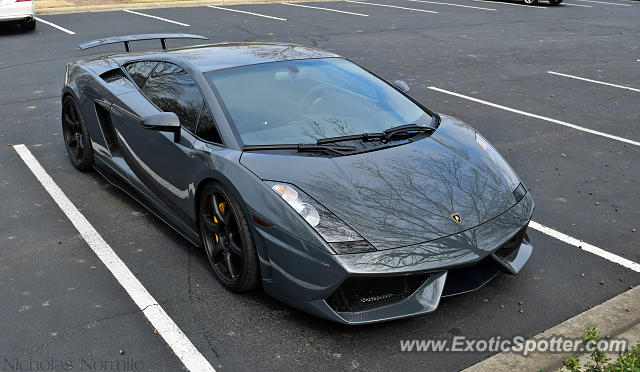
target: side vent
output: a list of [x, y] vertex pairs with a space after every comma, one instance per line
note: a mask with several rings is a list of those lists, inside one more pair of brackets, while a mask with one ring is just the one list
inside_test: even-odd
[[109, 109], [104, 107], [100, 102], [96, 101], [94, 103], [99, 124], [104, 138], [110, 152], [112, 153], [117, 150], [117, 144], [115, 132], [112, 123], [111, 119], [111, 115]]
[[100, 76], [103, 80], [109, 83], [113, 83], [118, 81], [122, 79], [126, 79], [126, 77], [122, 70], [120, 68], [116, 68], [103, 73]]

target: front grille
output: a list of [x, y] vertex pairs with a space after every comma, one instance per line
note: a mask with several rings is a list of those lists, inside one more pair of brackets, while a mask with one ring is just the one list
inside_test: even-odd
[[523, 241], [527, 230], [527, 225], [525, 225], [519, 232], [508, 241], [495, 251], [496, 255], [502, 258], [506, 258], [514, 251], [519, 248]]
[[421, 274], [419, 275], [410, 275], [391, 277], [361, 278], [349, 278], [326, 300], [329, 306], [334, 310], [338, 312], [352, 312], [366, 310], [390, 304], [401, 301], [410, 296], [424, 284], [431, 274]]

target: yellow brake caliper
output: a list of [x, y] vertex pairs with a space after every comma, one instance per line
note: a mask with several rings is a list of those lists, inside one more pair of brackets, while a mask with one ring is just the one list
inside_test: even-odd
[[[225, 210], [226, 202], [223, 202], [218, 204], [218, 206], [223, 216], [225, 214]], [[215, 235], [216, 243], [220, 242], [219, 241], [219, 238], [217, 234], [213, 234]], [[214, 223], [218, 224], [218, 221], [215, 215], [214, 216]]]

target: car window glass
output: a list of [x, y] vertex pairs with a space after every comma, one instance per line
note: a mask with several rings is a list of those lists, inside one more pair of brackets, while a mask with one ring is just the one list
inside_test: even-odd
[[163, 111], [175, 113], [180, 120], [181, 125], [192, 132], [195, 132], [196, 124], [200, 113], [200, 109], [204, 100], [195, 81], [191, 78], [187, 72], [178, 66], [170, 63], [161, 62], [156, 67], [147, 80], [144, 86], [143, 91], [151, 101]]
[[197, 131], [196, 135], [204, 140], [211, 142], [218, 143], [222, 143], [221, 139], [210, 111], [206, 104], [205, 104], [201, 113], [197, 128]]
[[153, 68], [157, 65], [157, 62], [135, 62], [125, 66], [126, 71], [127, 71], [135, 83], [142, 89]]
[[228, 121], [233, 125], [245, 145], [316, 143], [320, 139], [338, 136], [380, 132], [395, 126], [410, 124], [428, 126], [432, 119], [428, 113], [390, 85], [351, 62], [336, 58], [325, 58], [265, 63], [213, 71], [205, 74], [217, 94]]

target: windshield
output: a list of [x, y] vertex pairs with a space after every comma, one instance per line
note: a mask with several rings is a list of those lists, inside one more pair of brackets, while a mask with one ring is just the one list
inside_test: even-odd
[[386, 83], [351, 62], [337, 58], [328, 58], [277, 62], [254, 65], [211, 72], [206, 74], [221, 102], [228, 119], [245, 145], [294, 144], [311, 144], [325, 138], [366, 133], [380, 132], [398, 125], [411, 124], [430, 125], [431, 117], [417, 105]]

